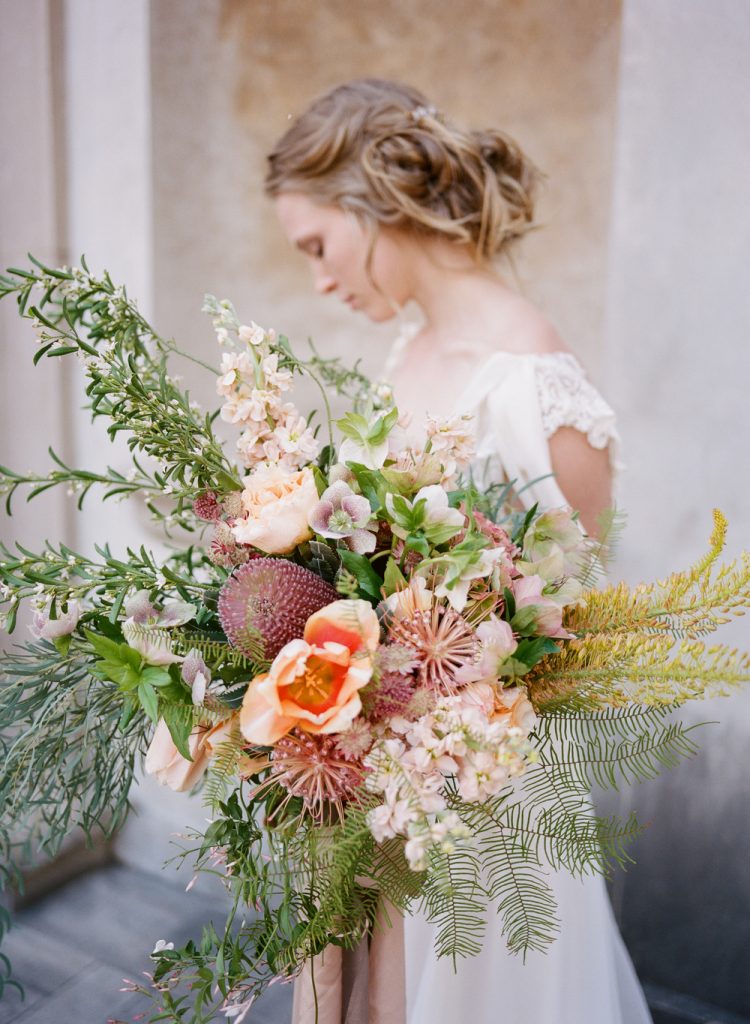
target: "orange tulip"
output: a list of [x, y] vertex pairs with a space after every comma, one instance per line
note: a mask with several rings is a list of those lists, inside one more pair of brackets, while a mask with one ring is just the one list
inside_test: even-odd
[[367, 602], [359, 600], [340, 600], [324, 607], [309, 618], [304, 629], [304, 638], [292, 640], [280, 650], [267, 672], [252, 680], [245, 695], [240, 715], [241, 732], [248, 742], [270, 746], [295, 726], [314, 734], [345, 731], [362, 709], [358, 691], [368, 683], [372, 675], [371, 653], [376, 649], [379, 639], [379, 624], [376, 614]]

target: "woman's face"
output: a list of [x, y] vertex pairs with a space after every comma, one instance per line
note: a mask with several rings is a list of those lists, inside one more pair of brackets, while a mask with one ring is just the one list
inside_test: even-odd
[[409, 271], [409, 240], [401, 231], [380, 227], [374, 248], [369, 273], [366, 266], [370, 240], [367, 230], [353, 214], [336, 206], [317, 204], [303, 193], [290, 191], [279, 194], [275, 200], [276, 210], [283, 230], [290, 242], [306, 256], [312, 271], [316, 289], [321, 295], [333, 294], [353, 309], [363, 313], [375, 323], [391, 319], [411, 296], [411, 283]]

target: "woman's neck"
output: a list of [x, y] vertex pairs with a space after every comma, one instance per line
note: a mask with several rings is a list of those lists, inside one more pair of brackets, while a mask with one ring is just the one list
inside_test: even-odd
[[412, 298], [423, 312], [425, 323], [421, 333], [442, 350], [450, 347], [452, 342], [469, 337], [480, 340], [483, 336], [489, 339], [496, 336], [503, 309], [510, 314], [517, 306], [520, 296], [494, 271], [477, 266], [468, 250], [439, 241], [433, 245], [421, 245], [411, 265]]

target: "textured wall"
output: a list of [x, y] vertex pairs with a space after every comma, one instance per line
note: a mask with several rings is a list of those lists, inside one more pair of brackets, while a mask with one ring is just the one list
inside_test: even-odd
[[323, 349], [364, 356], [367, 366], [376, 371], [396, 330], [393, 323], [377, 328], [313, 294], [306, 267], [281, 236], [271, 206], [261, 193], [265, 154], [287, 125], [289, 115], [300, 111], [313, 96], [350, 77], [365, 75], [402, 78], [424, 89], [449, 115], [472, 126], [497, 125], [513, 133], [550, 177], [539, 208], [544, 228], [525, 242], [522, 270], [529, 294], [539, 299], [567, 338], [597, 370], [603, 317], [604, 272], [617, 63], [619, 4], [613, 0], [475, 2], [471, 4], [361, 0], [320, 4], [273, 0], [161, 0], [153, 5], [153, 45], [156, 310], [161, 326], [200, 348], [213, 343], [195, 315], [205, 288], [231, 295], [245, 316], [277, 326], [299, 340], [312, 333]]
[[[746, 59], [750, 42], [750, 7], [742, 0], [715, 0], [711, 4], [678, 0], [627, 0], [624, 18], [610, 266], [608, 357], [610, 391], [620, 410], [628, 465], [621, 497], [630, 521], [622, 541], [618, 571], [632, 580], [664, 575], [702, 555], [711, 526], [711, 507], [720, 506], [730, 519], [730, 549], [734, 554], [750, 538], [750, 489], [745, 468], [750, 436], [747, 388], [750, 375], [750, 305], [746, 296], [750, 263], [750, 212], [745, 189], [750, 161], [750, 73]], [[750, 977], [748, 973], [750, 867], [746, 854], [750, 839], [747, 739], [750, 722], [750, 692], [692, 707], [685, 713], [688, 720], [720, 722], [701, 731], [699, 758], [623, 796], [651, 826], [636, 848], [637, 865], [616, 880], [615, 901], [641, 974], [650, 980], [750, 1016]], [[721, 638], [750, 649], [746, 619]]]

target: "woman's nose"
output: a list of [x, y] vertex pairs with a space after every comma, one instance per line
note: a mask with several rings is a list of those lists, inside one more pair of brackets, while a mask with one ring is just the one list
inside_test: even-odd
[[315, 279], [315, 287], [317, 292], [322, 295], [329, 294], [335, 290], [337, 286], [334, 278], [329, 273], [321, 271], [316, 274]]

